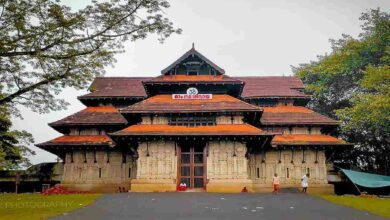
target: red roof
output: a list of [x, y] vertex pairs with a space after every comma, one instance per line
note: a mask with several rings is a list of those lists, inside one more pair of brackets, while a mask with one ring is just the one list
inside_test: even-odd
[[309, 98], [310, 96], [305, 94], [299, 90], [304, 88], [303, 82], [297, 77], [291, 76], [275, 76], [259, 77], [253, 76], [255, 77], [233, 77], [237, 79], [244, 81], [245, 85], [241, 96], [244, 98], [258, 98], [271, 97], [278, 98], [282, 97], [301, 98]]
[[163, 124], [140, 124], [134, 125], [110, 135], [118, 136], [143, 135], [170, 135], [174, 136], [189, 135], [189, 136], [196, 135], [203, 135], [207, 136], [218, 135], [264, 135], [265, 133], [260, 129], [255, 127], [248, 124], [228, 124], [208, 126], [198, 126], [194, 127], [182, 126], [175, 126]]
[[89, 89], [91, 93], [78, 97], [82, 99], [85, 98], [109, 97], [145, 97], [147, 96], [143, 86], [142, 81], [152, 79], [148, 77], [97, 77], [92, 83]]
[[215, 112], [238, 111], [259, 111], [263, 110], [260, 107], [250, 104], [228, 95], [224, 95], [214, 94], [212, 99], [196, 100], [181, 100], [173, 99], [171, 95], [157, 95], [125, 108], [119, 110], [122, 113], [165, 113], [188, 112]]
[[51, 126], [56, 127], [60, 126], [83, 125], [101, 125], [120, 124], [124, 125], [127, 124], [127, 120], [121, 115], [115, 107], [109, 106], [99, 106], [97, 107], [88, 107], [85, 109], [58, 121], [48, 124]]
[[263, 107], [264, 110], [260, 120], [262, 125], [337, 125], [340, 123], [337, 121], [329, 118], [325, 116], [315, 112], [307, 108], [300, 106], [277, 106], [275, 107]]
[[351, 145], [340, 139], [330, 136], [326, 135], [322, 135], [300, 134], [285, 134], [283, 135], [275, 135], [272, 141], [272, 145]]
[[152, 82], [156, 81], [161, 82], [171, 82], [171, 80], [177, 81], [178, 79], [188, 82], [195, 82], [196, 77], [198, 77], [204, 82], [238, 82], [243, 81], [245, 84], [242, 94], [242, 98], [253, 98], [258, 97], [262, 98], [267, 97], [273, 97], [310, 98], [310, 96], [306, 95], [302, 92], [298, 91], [304, 88], [302, 81], [298, 77], [284, 76], [256, 77], [230, 77], [223, 75], [225, 76], [218, 76], [216, 79], [220, 79], [218, 77], [222, 77], [221, 80], [215, 80], [211, 81], [212, 77], [206, 76], [207, 80], [203, 79], [204, 76], [187, 77], [177, 76], [173, 77], [173, 79], [165, 78], [170, 80], [163, 80], [165, 76], [153, 77], [97, 77], [93, 82], [90, 88], [91, 93], [79, 97], [80, 99], [106, 97], [136, 97], [141, 98], [147, 96], [144, 88], [142, 82]]
[[186, 83], [192, 83], [196, 82], [209, 83], [207, 82], [214, 83], [225, 83], [232, 82], [242, 84], [244, 83], [241, 81], [225, 75], [215, 75], [217, 76], [211, 75], [162, 75], [164, 76], [159, 76], [146, 81], [144, 82], [146, 83], [150, 82], [167, 83], [173, 83], [177, 82]]
[[66, 136], [61, 136], [52, 140], [43, 143], [37, 144], [38, 147], [59, 146], [75, 146], [94, 145], [105, 145], [112, 146], [113, 142], [111, 138], [106, 135], [82, 135], [78, 136], [64, 135]]

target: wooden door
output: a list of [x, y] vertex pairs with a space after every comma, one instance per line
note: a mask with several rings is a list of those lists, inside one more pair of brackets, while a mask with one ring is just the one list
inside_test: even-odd
[[204, 145], [200, 144], [189, 143], [185, 143], [180, 145], [180, 152], [178, 155], [178, 180], [177, 184], [186, 183], [187, 187], [191, 189], [196, 188], [205, 188], [206, 172], [206, 159], [204, 149]]

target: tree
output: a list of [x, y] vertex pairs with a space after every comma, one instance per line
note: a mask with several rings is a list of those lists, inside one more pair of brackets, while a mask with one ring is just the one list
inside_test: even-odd
[[351, 107], [336, 110], [336, 115], [343, 121], [343, 133], [347, 136], [360, 147], [355, 150], [359, 158], [358, 162], [363, 163], [368, 170], [378, 170], [385, 174], [390, 174], [390, 86], [390, 65], [375, 67], [370, 65], [365, 70], [363, 78], [360, 82], [360, 91], [353, 94], [351, 101]]
[[158, 35], [161, 42], [173, 33], [180, 33], [181, 29], [175, 29], [170, 21], [164, 17], [164, 10], [170, 6], [166, 0], [115, 0], [99, 3], [95, 0], [92, 4], [78, 11], [74, 12], [68, 7], [52, 0], [0, 0], [0, 77], [3, 97], [0, 97], [0, 105], [8, 105], [11, 109], [18, 103], [41, 113], [65, 108], [67, 103], [63, 100], [56, 99], [55, 96], [65, 87], [73, 87], [77, 89], [85, 88], [95, 77], [104, 74], [104, 67], [115, 62], [114, 55], [119, 52], [123, 52], [123, 43], [129, 40], [133, 41], [146, 38], [149, 34], [154, 33]]
[[302, 64], [293, 68], [294, 73], [305, 82], [307, 92], [313, 95], [313, 101], [309, 103], [310, 107], [328, 116], [341, 120], [340, 135], [348, 141], [355, 144], [354, 150], [344, 152], [342, 161], [350, 163], [363, 169], [386, 174], [390, 174], [389, 163], [390, 158], [389, 154], [390, 114], [390, 96], [389, 92], [390, 84], [389, 78], [390, 52], [390, 13], [382, 12], [378, 9], [372, 9], [364, 13], [359, 19], [363, 21], [362, 32], [357, 39], [344, 34], [342, 39], [336, 40], [331, 40], [332, 53], [318, 57], [318, 61], [312, 61], [307, 64]]
[[64, 87], [71, 87], [81, 89], [89, 85], [92, 79], [103, 74], [105, 66], [112, 65], [115, 61], [114, 54], [123, 52], [124, 42], [147, 38], [149, 34], [157, 34], [161, 42], [174, 33], [181, 33], [181, 29], [174, 28], [172, 23], [165, 16], [164, 9], [169, 8], [169, 3], [165, 0], [112, 0], [104, 2], [93, 0], [91, 5], [77, 11], [72, 11], [70, 7], [63, 5], [58, 1], [48, 0], [0, 0], [0, 125], [0, 166], [9, 168], [16, 164], [28, 162], [24, 155], [31, 153], [25, 145], [32, 142], [31, 135], [24, 131], [12, 131], [10, 118], [11, 114], [20, 116], [17, 106], [22, 105], [40, 113], [46, 113], [52, 110], [65, 109], [68, 103], [55, 97]]
[[32, 136], [28, 132], [24, 131], [11, 130], [11, 121], [9, 120], [10, 116], [6, 108], [0, 106], [0, 170], [5, 169], [18, 169], [22, 166], [26, 167], [30, 165], [29, 161], [26, 157], [35, 153], [28, 148], [28, 145], [34, 142]]

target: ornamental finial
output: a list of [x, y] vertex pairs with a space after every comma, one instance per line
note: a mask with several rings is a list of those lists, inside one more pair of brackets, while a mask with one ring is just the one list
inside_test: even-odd
[[196, 49], [194, 47], [194, 43], [192, 43], [192, 49]]

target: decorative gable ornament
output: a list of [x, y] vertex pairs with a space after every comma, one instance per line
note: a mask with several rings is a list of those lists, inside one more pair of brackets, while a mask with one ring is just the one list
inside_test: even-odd
[[189, 87], [191, 88], [188, 88], [186, 92], [187, 92], [187, 95], [197, 95], [198, 94], [198, 90], [194, 87]]

